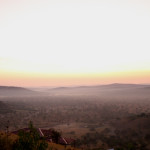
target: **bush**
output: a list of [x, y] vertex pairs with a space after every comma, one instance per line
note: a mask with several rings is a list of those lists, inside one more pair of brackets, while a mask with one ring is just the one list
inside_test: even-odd
[[29, 128], [29, 132], [22, 131], [19, 133], [19, 137], [17, 141], [15, 142], [13, 146], [13, 150], [46, 150], [48, 146], [48, 145], [45, 141], [44, 139], [41, 139], [39, 134], [36, 129], [36, 127], [35, 129], [30, 121]]

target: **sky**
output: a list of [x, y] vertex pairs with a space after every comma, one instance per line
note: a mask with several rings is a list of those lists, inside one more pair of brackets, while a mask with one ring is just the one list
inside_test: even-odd
[[15, 86], [55, 86], [92, 85], [116, 83], [140, 83], [145, 84], [150, 83], [150, 0], [12, 0], [0, 0], [0, 85]]

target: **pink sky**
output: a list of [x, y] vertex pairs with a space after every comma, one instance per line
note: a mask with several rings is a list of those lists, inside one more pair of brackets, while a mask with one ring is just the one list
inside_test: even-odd
[[117, 82], [124, 83], [150, 83], [150, 42], [150, 1], [144, 0], [122, 0], [124, 1], [116, 0], [75, 0], [66, 0], [62, 1], [58, 0], [53, 0], [49, 1], [45, 0], [17, 0], [13, 1], [8, 0], [4, 1], [0, 1], [0, 48], [1, 52], [0, 57], [0, 84], [3, 85], [30, 86], [48, 86], [71, 85], [89, 85], [113, 83]]

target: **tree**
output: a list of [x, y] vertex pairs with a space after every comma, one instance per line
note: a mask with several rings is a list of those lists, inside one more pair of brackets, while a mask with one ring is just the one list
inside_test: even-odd
[[57, 144], [61, 136], [61, 133], [57, 131], [53, 130], [52, 133], [52, 138]]
[[34, 128], [32, 122], [30, 122], [29, 125], [29, 132], [24, 131], [20, 131], [18, 140], [14, 143], [13, 148], [13, 150], [46, 150], [48, 146], [48, 145], [43, 138], [42, 140], [36, 128]]

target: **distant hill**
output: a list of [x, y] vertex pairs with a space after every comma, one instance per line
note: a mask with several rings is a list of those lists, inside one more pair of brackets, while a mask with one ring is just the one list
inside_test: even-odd
[[118, 83], [114, 83], [112, 84], [105, 85], [101, 85], [98, 87], [105, 88], [139, 88], [148, 87], [149, 85], [135, 84], [122, 84]]
[[86, 86], [68, 87], [59, 87], [47, 89], [41, 89], [43, 90], [37, 88], [36, 90], [27, 88], [10, 86], [0, 86], [0, 96], [37, 96], [42, 95], [40, 96], [47, 95], [61, 95], [80, 96], [96, 96], [104, 98], [114, 98], [118, 97], [119, 99], [122, 97], [129, 97], [127, 98], [133, 97], [131, 98], [136, 97], [140, 98], [141, 97], [146, 98], [150, 98], [150, 85], [134, 84], [127, 84], [113, 83], [115, 84], [102, 85], [90, 86]]
[[27, 96], [38, 95], [41, 93], [37, 92], [21, 87], [7, 86], [0, 86], [0, 96]]
[[115, 89], [113, 88], [117, 89], [118, 87], [118, 89], [127, 88], [150, 88], [150, 85], [135, 84], [125, 84], [115, 83], [113, 84], [102, 85], [90, 86], [84, 86], [70, 87], [58, 87], [50, 89], [51, 90], [63, 90], [78, 89], [97, 89], [95, 88], [104, 89]]
[[50, 93], [48, 94], [55, 95], [62, 95], [79, 96], [96, 96], [104, 98], [114, 98], [118, 97], [119, 99], [123, 97], [123, 98], [128, 97], [128, 98], [133, 97], [131, 98], [135, 97], [136, 99], [136, 97], [140, 98], [141, 97], [145, 98], [150, 97], [150, 85], [134, 84], [123, 84], [115, 83], [113, 84], [103, 85], [91, 86], [87, 86], [69, 87], [59, 87], [51, 89], [47, 89], [46, 91]]

